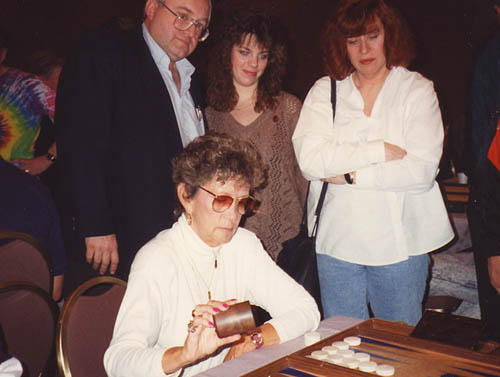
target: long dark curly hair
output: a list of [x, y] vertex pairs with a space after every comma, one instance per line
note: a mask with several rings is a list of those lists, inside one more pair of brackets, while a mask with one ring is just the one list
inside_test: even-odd
[[255, 111], [260, 112], [268, 108], [273, 109], [277, 104], [277, 97], [281, 90], [282, 81], [284, 76], [287, 57], [285, 43], [282, 32], [276, 22], [269, 17], [252, 10], [239, 10], [233, 14], [220, 36], [211, 53], [207, 74], [207, 104], [213, 107], [216, 111], [227, 112], [233, 110], [238, 101], [238, 95], [233, 83], [233, 75], [231, 57], [233, 47], [241, 45], [248, 36], [255, 36], [259, 46], [269, 51], [268, 64], [258, 83], [257, 96]]
[[414, 40], [407, 23], [396, 9], [390, 6], [383, 0], [341, 0], [337, 4], [330, 16], [324, 30], [322, 39], [323, 61], [325, 69], [329, 75], [337, 80], [342, 80], [355, 70], [350, 62], [347, 52], [346, 42], [348, 38], [358, 36], [366, 33], [367, 28], [373, 24], [377, 17], [384, 26], [385, 38], [384, 45], [387, 67], [399, 66], [407, 67], [415, 55], [415, 49]]

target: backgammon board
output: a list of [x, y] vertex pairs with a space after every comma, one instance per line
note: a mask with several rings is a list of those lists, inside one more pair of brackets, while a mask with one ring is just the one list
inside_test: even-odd
[[401, 323], [390, 322], [377, 319], [371, 319], [322, 340], [243, 376], [248, 377], [282, 377], [286, 376], [307, 377], [346, 376], [377, 376], [376, 372], [363, 372], [358, 369], [352, 369], [323, 360], [314, 359], [310, 357], [312, 353], [332, 344], [336, 341], [341, 341], [347, 337], [355, 336], [361, 338], [361, 344], [357, 346], [350, 346], [351, 351], [370, 354], [370, 360], [380, 364], [390, 365], [394, 367], [394, 377], [500, 377], [500, 356], [470, 350], [423, 339], [413, 337], [409, 335], [414, 328]]

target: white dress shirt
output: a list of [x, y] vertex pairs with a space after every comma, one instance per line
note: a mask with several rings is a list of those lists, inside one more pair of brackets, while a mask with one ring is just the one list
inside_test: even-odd
[[[438, 102], [432, 83], [419, 74], [397, 66], [390, 71], [377, 97], [370, 116], [364, 115], [364, 101], [351, 76], [337, 83], [337, 100], [335, 120], [333, 124], [330, 77], [323, 77], [317, 81], [307, 95], [292, 139], [299, 165], [305, 177], [312, 181], [308, 203], [308, 223], [311, 228], [314, 221], [314, 212], [322, 186], [320, 179], [356, 171], [356, 185], [329, 185], [321, 216], [317, 239], [317, 251], [348, 262], [366, 265], [386, 265], [406, 260], [410, 256], [429, 252], [449, 242], [454, 236], [439, 188], [435, 180], [442, 151], [444, 133]], [[397, 145], [406, 150], [408, 154], [401, 160], [385, 162], [384, 141]]]
[[194, 66], [186, 59], [181, 59], [175, 63], [179, 72], [181, 80], [181, 85], [180, 94], [174, 82], [169, 66], [171, 61], [168, 56], [154, 40], [148, 31], [144, 23], [142, 27], [144, 39], [160, 72], [169, 93], [176, 117], [182, 141], [184, 147], [197, 137], [204, 134], [204, 128], [201, 108], [196, 107], [189, 91], [191, 81], [191, 77], [195, 70]]
[[11, 358], [4, 361], [5, 362], [0, 363], [0, 377], [19, 377], [23, 374], [23, 369], [22, 365], [18, 359], [14, 357], [11, 357]]

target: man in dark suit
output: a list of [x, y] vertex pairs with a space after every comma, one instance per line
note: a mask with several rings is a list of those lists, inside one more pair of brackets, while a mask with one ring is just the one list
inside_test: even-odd
[[65, 291], [66, 295], [81, 282], [95, 275], [109, 272], [127, 280], [130, 266], [138, 249], [160, 231], [171, 226], [174, 220], [173, 211], [176, 202], [175, 189], [171, 179], [171, 159], [194, 138], [204, 133], [203, 115], [196, 83], [191, 81], [194, 68], [186, 58], [207, 35], [211, 11], [211, 0], [147, 0], [144, 9], [145, 19], [141, 28], [127, 31], [109, 27], [89, 32], [82, 40], [68, 59], [62, 71], [57, 96], [56, 121], [61, 184], [63, 228], [66, 241], [71, 245]]

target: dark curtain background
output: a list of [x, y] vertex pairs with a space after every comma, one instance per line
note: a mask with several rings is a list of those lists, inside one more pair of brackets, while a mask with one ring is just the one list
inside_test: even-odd
[[[411, 67], [434, 81], [440, 100], [445, 120], [456, 134], [460, 134], [464, 123], [464, 110], [467, 105], [467, 92], [472, 64], [478, 49], [495, 27], [495, 19], [489, 0], [392, 0], [393, 4], [404, 14], [413, 29], [418, 47], [418, 57]], [[0, 0], [0, 25], [12, 34], [13, 44], [8, 57], [8, 65], [23, 67], [28, 66], [28, 57], [34, 50], [49, 49], [64, 57], [70, 50], [82, 31], [100, 24], [112, 18], [121, 17], [140, 22], [144, 0]], [[278, 19], [287, 32], [289, 43], [289, 63], [285, 89], [303, 99], [316, 79], [323, 75], [318, 42], [324, 20], [336, 0], [214, 0], [214, 12], [211, 26], [212, 36], [198, 48], [190, 59], [202, 72], [221, 23], [234, 8], [250, 6], [263, 9]]]

